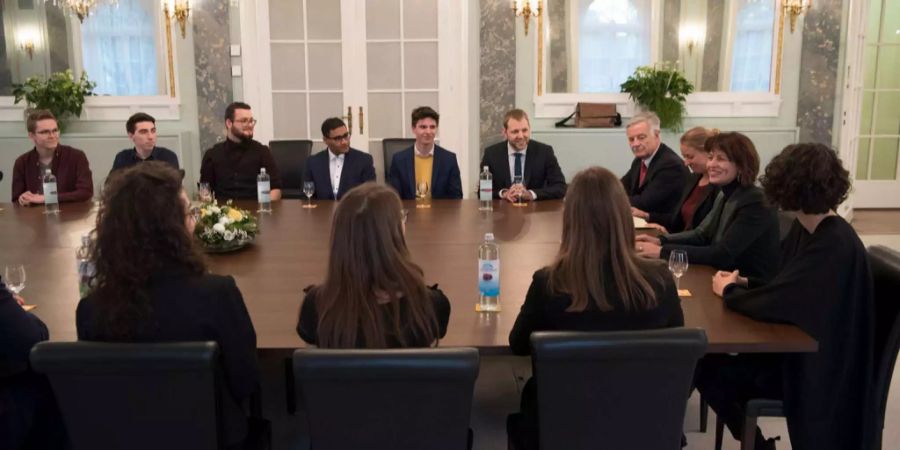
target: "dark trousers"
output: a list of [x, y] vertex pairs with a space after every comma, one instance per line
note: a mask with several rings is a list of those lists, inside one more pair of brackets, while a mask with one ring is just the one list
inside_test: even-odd
[[700, 360], [695, 378], [696, 387], [710, 406], [723, 421], [731, 432], [735, 439], [740, 440], [743, 432], [744, 410], [747, 401], [757, 398], [774, 399], [782, 399], [782, 367], [780, 354], [752, 354], [726, 355], [714, 354], [706, 356]]

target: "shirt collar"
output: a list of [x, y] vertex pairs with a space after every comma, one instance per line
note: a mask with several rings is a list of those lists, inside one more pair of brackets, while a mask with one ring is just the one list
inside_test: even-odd
[[345, 156], [346, 156], [346, 153], [342, 154], [339, 155], [334, 153], [330, 148], [328, 148], [329, 158], [330, 161], [336, 160], [341, 161], [343, 161]]
[[414, 144], [414, 152], [416, 156], [423, 157], [428, 157], [433, 156], [435, 147], [435, 144], [432, 144], [429, 150], [426, 155], [423, 156], [419, 151], [419, 148], [417, 144]]
[[151, 152], [146, 159], [142, 159], [139, 154], [139, 153], [136, 148], [133, 148], [133, 152], [132, 156], [134, 160], [138, 161], [139, 160], [155, 160], [156, 153], [157, 147], [154, 147], [151, 151]]
[[520, 151], [518, 151], [515, 147], [511, 146], [513, 145], [507, 141], [507, 145], [508, 153], [509, 156], [513, 156], [514, 154], [518, 153], [524, 156], [526, 154], [527, 150], [527, 145], [526, 148]]
[[650, 156], [642, 160], [644, 165], [649, 168], [649, 164], [650, 165], [652, 160], [659, 151], [660, 148], [662, 144], [660, 140], [660, 143], [654, 151]]

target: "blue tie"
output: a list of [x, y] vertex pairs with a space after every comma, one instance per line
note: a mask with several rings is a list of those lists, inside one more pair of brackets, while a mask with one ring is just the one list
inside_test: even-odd
[[521, 161], [522, 156], [521, 152], [515, 152], [514, 154], [515, 158], [514, 165], [514, 176], [522, 176], [522, 159]]

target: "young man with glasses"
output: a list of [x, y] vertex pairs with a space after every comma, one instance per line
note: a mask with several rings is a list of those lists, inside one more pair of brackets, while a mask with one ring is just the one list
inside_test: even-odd
[[375, 181], [376, 177], [372, 155], [350, 147], [350, 132], [345, 123], [339, 118], [329, 118], [324, 121], [321, 127], [324, 142], [327, 148], [308, 158], [304, 171], [304, 181], [312, 181], [315, 185], [315, 192], [314, 197], [321, 200], [338, 200], [348, 191], [354, 187], [369, 181]]
[[93, 195], [93, 185], [92, 176], [88, 161], [83, 151], [59, 143], [60, 136], [58, 124], [54, 115], [48, 110], [35, 110], [29, 114], [26, 123], [29, 136], [35, 147], [17, 158], [14, 165], [12, 184], [12, 201], [22, 206], [43, 204], [42, 180], [47, 168], [57, 177], [58, 202], [77, 202], [90, 200]]
[[226, 108], [225, 117], [226, 139], [206, 151], [202, 158], [200, 182], [208, 183], [216, 198], [225, 201], [229, 199], [255, 199], [257, 195], [257, 178], [261, 168], [265, 168], [271, 179], [271, 199], [275, 201], [280, 200], [282, 195], [281, 188], [282, 184], [280, 172], [268, 147], [253, 139], [254, 128], [257, 122], [248, 103], [234, 102]]

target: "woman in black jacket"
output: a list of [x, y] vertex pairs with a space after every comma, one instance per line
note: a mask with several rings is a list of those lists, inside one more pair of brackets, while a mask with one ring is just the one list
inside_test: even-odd
[[221, 400], [224, 440], [227, 447], [240, 447], [247, 433], [247, 417], [242, 405], [259, 387], [255, 332], [241, 294], [232, 277], [208, 274], [203, 256], [196, 247], [192, 236], [197, 217], [181, 185], [182, 177], [178, 171], [164, 163], [151, 161], [114, 173], [104, 190], [102, 206], [97, 216], [95, 241], [90, 252], [97, 267], [92, 292], [79, 302], [76, 314], [78, 340], [116, 342], [151, 342], [214, 341], [218, 344], [223, 365], [227, 393]]
[[751, 140], [740, 133], [730, 132], [716, 135], [707, 140], [706, 147], [710, 154], [707, 169], [711, 183], [720, 188], [712, 210], [696, 229], [672, 234], [664, 234], [658, 237], [643, 235], [637, 237], [636, 247], [640, 254], [647, 257], [667, 259], [673, 250], [684, 250], [691, 264], [709, 265], [721, 270], [739, 270], [742, 274], [767, 280], [773, 278], [778, 266], [779, 228], [777, 212], [767, 204], [762, 190], [754, 185], [759, 169], [759, 157]]

